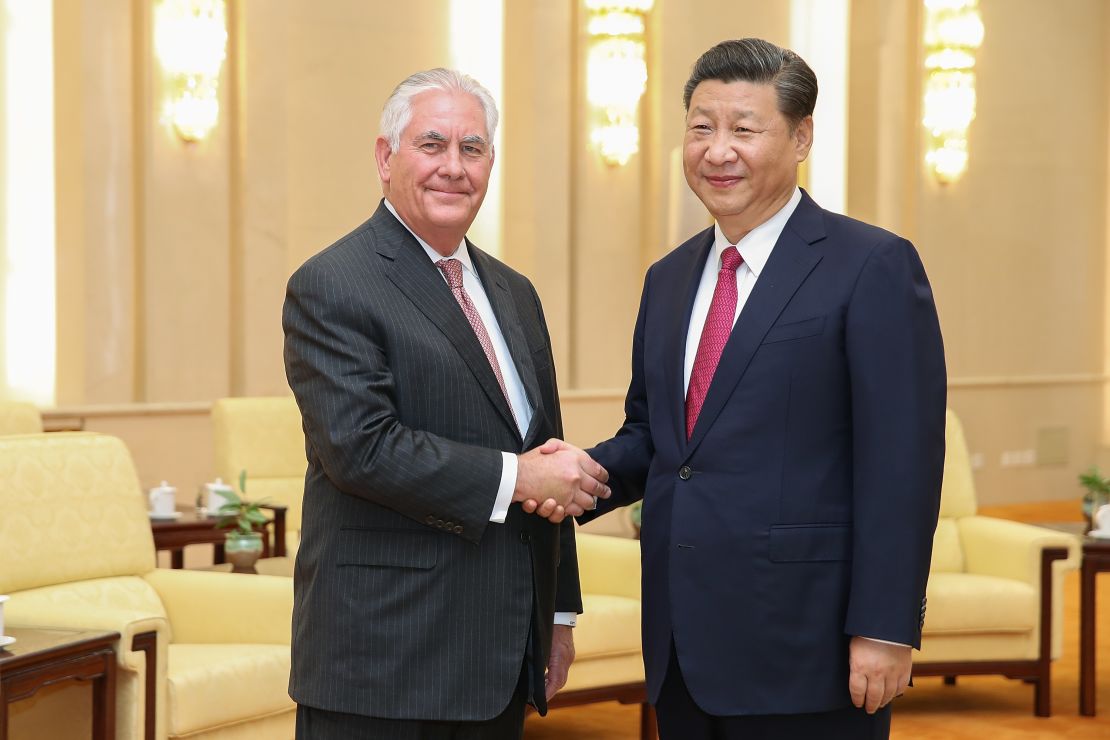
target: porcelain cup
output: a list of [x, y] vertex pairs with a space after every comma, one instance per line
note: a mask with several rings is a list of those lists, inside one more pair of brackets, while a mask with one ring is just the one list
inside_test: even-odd
[[1110, 533], [1110, 504], [1107, 504], [1100, 507], [1095, 513], [1094, 517], [1095, 527], [1102, 533]]
[[165, 516], [172, 515], [176, 509], [176, 489], [168, 484], [165, 480], [160, 485], [149, 490], [149, 503], [151, 513], [158, 515]]

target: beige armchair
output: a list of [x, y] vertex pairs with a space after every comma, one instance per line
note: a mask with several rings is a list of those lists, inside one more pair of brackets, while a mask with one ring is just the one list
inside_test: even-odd
[[34, 404], [14, 401], [0, 401], [0, 435], [18, 435], [39, 433], [43, 431], [43, 424], [40, 411]]
[[[294, 737], [294, 705], [287, 695], [292, 588], [289, 578], [157, 569], [145, 499], [129, 453], [121, 440], [100, 434], [60, 433], [0, 438], [0, 593], [7, 593], [6, 621], [13, 626], [98, 629], [118, 631], [117, 737], [125, 740], [177, 738], [224, 740]], [[72, 736], [68, 730], [88, 688], [71, 685], [69, 699], [19, 702], [12, 706], [13, 737], [58, 738]]]
[[641, 590], [639, 542], [631, 539], [593, 534], [577, 531], [576, 541], [584, 610], [574, 631], [576, 657], [571, 667], [567, 683], [549, 704], [551, 709], [603, 701], [641, 705], [641, 737], [647, 740], [656, 736], [654, 713], [646, 700], [641, 642]]
[[1034, 712], [1039, 716], [1050, 716], [1050, 662], [1062, 652], [1063, 574], [1078, 567], [1080, 556], [1078, 541], [1071, 535], [1032, 525], [977, 515], [977, 505], [969, 456], [961, 424], [951, 410], [946, 419], [946, 454], [940, 516], [935, 536], [927, 595], [927, 609], [920, 653], [914, 656], [914, 676], [943, 676], [952, 684], [958, 674], [1000, 674], [1034, 684]]
[[250, 499], [267, 499], [272, 503], [286, 506], [286, 559], [276, 558], [260, 565], [259, 571], [274, 574], [292, 575], [292, 564], [300, 539], [302, 502], [306, 469], [305, 443], [299, 410], [293, 397], [247, 397], [218, 399], [212, 407], [212, 420], [217, 474], [234, 485], [243, 469], [247, 471], [247, 492]]

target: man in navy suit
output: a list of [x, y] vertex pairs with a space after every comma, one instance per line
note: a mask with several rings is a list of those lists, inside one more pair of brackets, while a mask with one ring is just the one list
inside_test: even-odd
[[725, 41], [701, 55], [685, 88], [686, 125], [683, 160], [687, 182], [717, 221], [648, 269], [635, 330], [625, 423], [615, 436], [588, 452], [609, 471], [613, 495], [581, 520], [642, 499], [644, 655], [649, 698], [656, 705], [662, 738], [888, 738], [891, 700], [908, 686], [912, 647], [919, 646], [933, 531], [937, 521], [943, 463], [946, 377], [940, 331], [930, 286], [917, 253], [908, 240], [821, 208], [798, 186], [797, 169], [811, 148], [817, 84], [813, 72], [799, 56], [760, 39]]

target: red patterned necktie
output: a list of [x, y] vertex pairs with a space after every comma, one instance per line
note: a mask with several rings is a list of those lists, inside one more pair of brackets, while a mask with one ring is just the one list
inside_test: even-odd
[[506, 388], [502, 373], [495, 354], [492, 342], [477, 310], [463, 286], [462, 264], [457, 258], [439, 260], [435, 264], [444, 274], [454, 296], [470, 324], [482, 347], [494, 373], [511, 412], [513, 411]]
[[721, 266], [709, 311], [702, 331], [689, 382], [686, 400], [686, 426], [687, 440], [691, 437], [696, 422], [725, 345], [732, 329], [738, 298], [736, 271], [744, 261], [734, 246], [729, 246], [721, 254]]

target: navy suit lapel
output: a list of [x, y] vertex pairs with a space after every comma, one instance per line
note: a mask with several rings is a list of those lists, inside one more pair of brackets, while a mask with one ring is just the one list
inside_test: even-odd
[[802, 283], [823, 257], [811, 244], [826, 237], [820, 209], [803, 190], [803, 197], [784, 229], [755, 285], [727, 341], [687, 447], [687, 455], [692, 453], [722, 410], [733, 390], [740, 381], [764, 337]]
[[377, 236], [376, 250], [391, 261], [391, 266], [386, 272], [387, 276], [444, 335], [455, 347], [496, 409], [513, 430], [517, 432], [517, 426], [488, 360], [472, 328], [442, 275], [413, 236], [382, 204], [371, 221]]
[[714, 240], [714, 229], [710, 227], [689, 240], [677, 250], [673, 280], [668, 279], [663, 289], [675, 291], [662, 297], [662, 305], [682, 307], [667, 316], [664, 332], [663, 359], [665, 386], [671, 399], [670, 409], [677, 447], [681, 449], [686, 445], [685, 426], [685, 400], [684, 369], [686, 342], [693, 305], [704, 267]]

